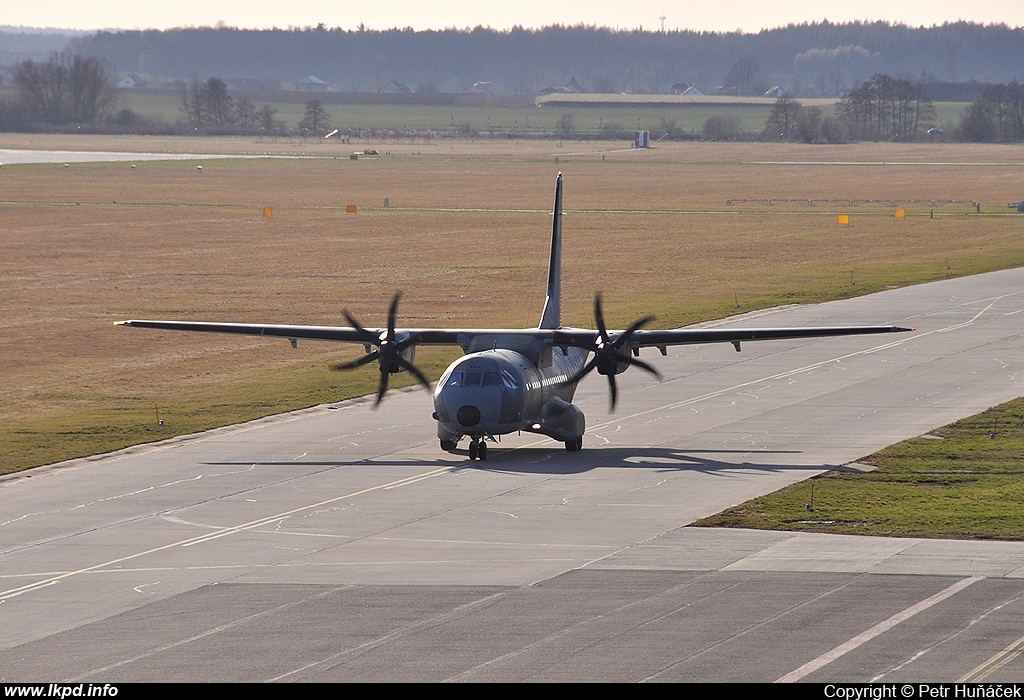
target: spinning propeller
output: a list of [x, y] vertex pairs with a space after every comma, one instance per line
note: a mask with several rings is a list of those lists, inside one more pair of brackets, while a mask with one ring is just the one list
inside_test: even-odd
[[345, 310], [344, 315], [351, 326], [357, 330], [367, 346], [375, 345], [377, 349], [354, 361], [335, 365], [331, 369], [339, 371], [356, 368], [379, 359], [380, 379], [374, 409], [378, 406], [388, 388], [390, 374], [407, 371], [417, 378], [430, 391], [430, 383], [426, 376], [411, 362], [411, 354], [408, 358], [404, 353], [415, 345], [417, 338], [412, 333], [401, 338], [396, 337], [395, 326], [398, 303], [402, 292], [398, 292], [393, 297], [388, 314], [387, 328], [378, 334], [366, 329], [351, 315]]
[[[581, 345], [594, 353], [593, 359], [568, 381], [574, 382], [579, 380], [596, 368], [599, 374], [608, 376], [612, 412], [617, 401], [617, 388], [615, 375], [623, 371], [631, 365], [638, 366], [659, 379], [661, 375], [656, 368], [632, 355], [628, 346], [629, 339], [635, 332], [654, 319], [654, 316], [645, 316], [634, 322], [613, 341], [609, 335], [604, 320], [600, 293], [595, 296], [594, 311], [595, 320], [600, 337], [590, 345]], [[625, 366], [620, 369], [620, 364]]]

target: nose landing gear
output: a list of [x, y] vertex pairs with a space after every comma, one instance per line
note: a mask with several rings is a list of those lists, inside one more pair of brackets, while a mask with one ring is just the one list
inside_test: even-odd
[[469, 445], [469, 459], [472, 461], [478, 460], [483, 461], [487, 459], [487, 444], [478, 436], [473, 436]]

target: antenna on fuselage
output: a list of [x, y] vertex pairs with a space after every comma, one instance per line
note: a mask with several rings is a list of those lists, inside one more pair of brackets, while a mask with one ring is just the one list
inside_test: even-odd
[[554, 329], [560, 327], [561, 262], [562, 252], [562, 173], [559, 171], [556, 181], [556, 186], [553, 213], [552, 233], [547, 283], [547, 296], [539, 327], [543, 329]]

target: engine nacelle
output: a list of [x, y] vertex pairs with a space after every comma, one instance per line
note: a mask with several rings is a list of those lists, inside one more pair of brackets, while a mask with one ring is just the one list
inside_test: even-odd
[[[414, 343], [395, 354], [393, 348], [400, 345], [403, 341], [409, 338], [412, 334], [408, 333], [396, 333], [393, 341], [387, 341], [384, 337], [379, 348], [381, 353], [380, 372], [391, 374], [395, 374], [408, 371], [408, 367], [414, 363], [416, 347]], [[396, 361], [396, 357], [403, 359], [407, 365]], [[387, 346], [391, 346], [391, 352]]]
[[552, 397], [543, 406], [540, 419], [533, 429], [535, 431], [564, 442], [574, 440], [585, 434], [585, 415], [577, 406], [558, 397]]
[[628, 353], [621, 353], [610, 351], [610, 349], [603, 349], [597, 354], [596, 361], [596, 368], [599, 375], [606, 376], [612, 376], [620, 374], [626, 371], [630, 366], [630, 359]]

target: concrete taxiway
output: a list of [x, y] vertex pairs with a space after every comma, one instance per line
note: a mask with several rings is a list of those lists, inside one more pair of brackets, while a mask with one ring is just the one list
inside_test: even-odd
[[377, 412], [365, 400], [326, 406], [41, 470], [0, 482], [0, 681], [128, 681], [1009, 681], [1024, 678], [1020, 632], [1024, 606], [1024, 544], [914, 540], [688, 528], [690, 522], [1024, 393], [1024, 269], [906, 288], [830, 304], [772, 310], [728, 323], [747, 326], [897, 324], [917, 327], [915, 334], [747, 343], [738, 355], [729, 345], [670, 348], [669, 357], [645, 356], [664, 373], [661, 383], [638, 371], [622, 375], [618, 413], [608, 416], [606, 385], [600, 376], [584, 380], [577, 397], [590, 422], [583, 452], [572, 453], [535, 436], [507, 436], [483, 464], [438, 451], [425, 391], [393, 392]]

